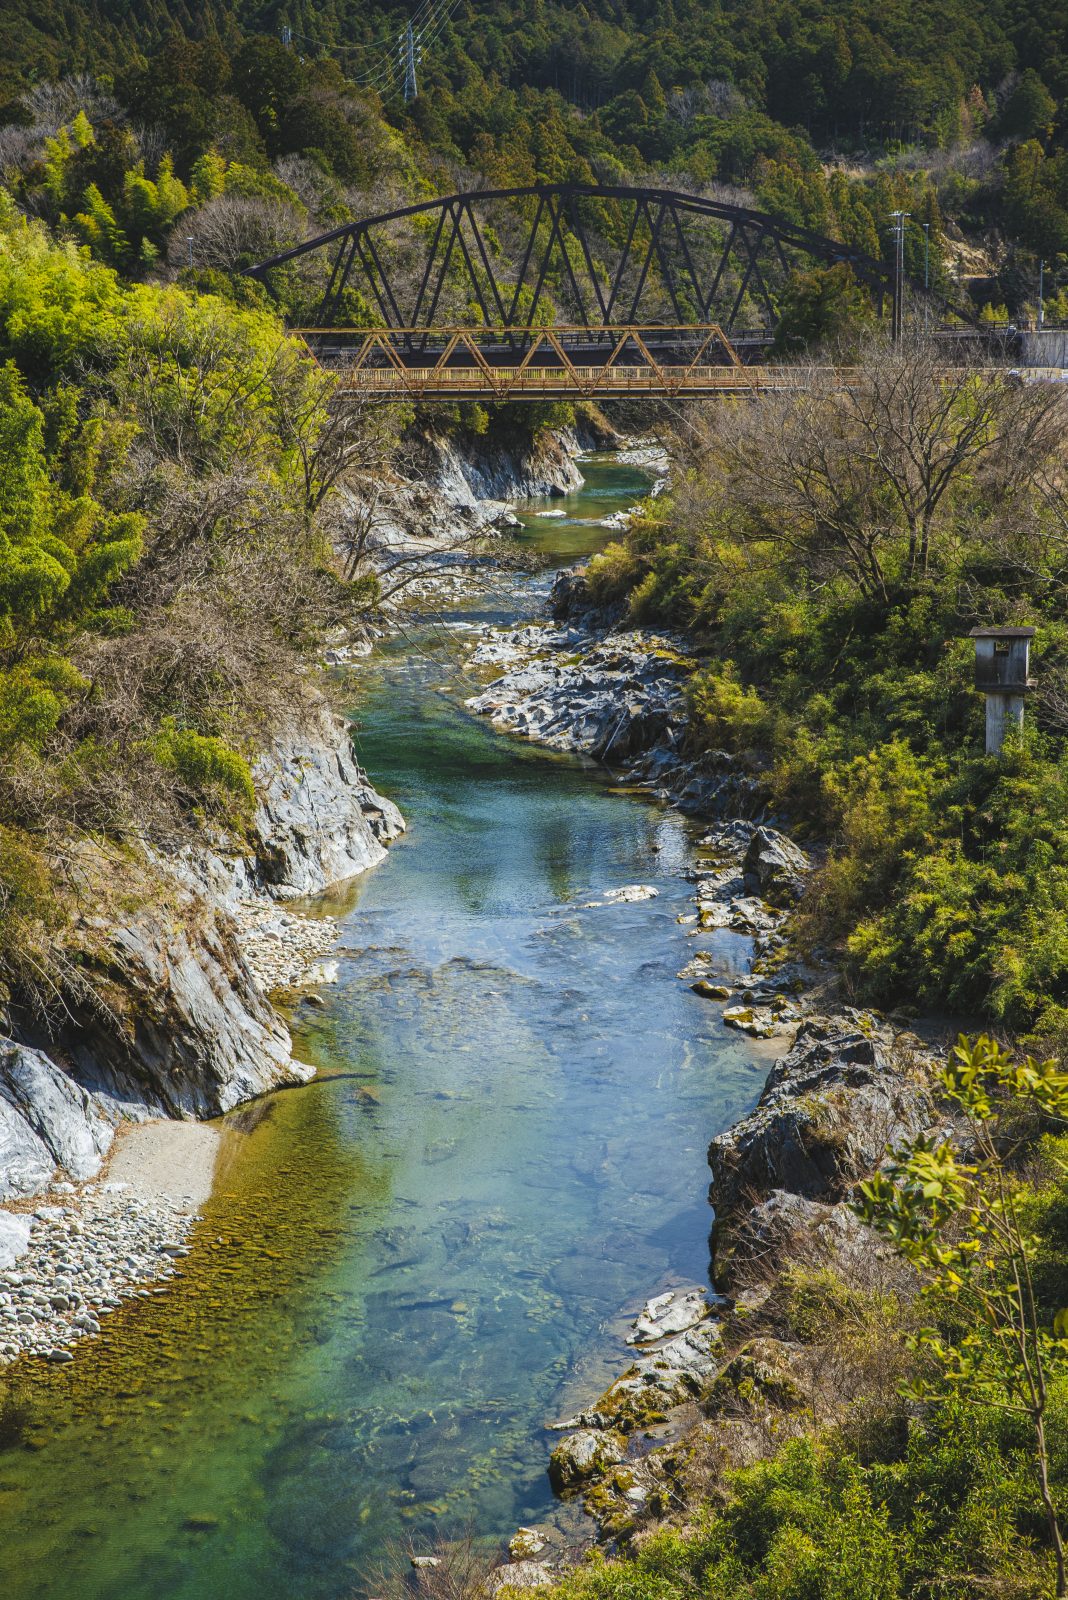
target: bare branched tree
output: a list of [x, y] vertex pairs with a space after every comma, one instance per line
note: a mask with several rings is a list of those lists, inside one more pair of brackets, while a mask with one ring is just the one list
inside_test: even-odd
[[295, 206], [283, 200], [223, 193], [185, 216], [181, 227], [171, 235], [169, 257], [172, 267], [183, 267], [190, 253], [196, 266], [232, 271], [253, 259], [264, 259], [301, 241], [307, 232], [305, 217]]
[[893, 583], [923, 578], [940, 543], [980, 536], [980, 528], [961, 528], [959, 489], [980, 487], [987, 513], [1005, 515], [1058, 455], [1068, 422], [1068, 401], [1055, 386], [1022, 385], [1002, 369], [989, 369], [955, 355], [948, 363], [943, 346], [916, 337], [894, 346], [872, 337], [855, 363], [811, 365], [798, 370], [796, 387], [776, 395], [689, 412], [679, 420], [684, 453], [717, 506], [723, 522], [742, 542], [786, 551], [818, 581], [842, 572], [868, 597], [886, 602]]

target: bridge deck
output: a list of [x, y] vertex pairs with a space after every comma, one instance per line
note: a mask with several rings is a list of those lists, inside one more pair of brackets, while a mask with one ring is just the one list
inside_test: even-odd
[[[320, 363], [338, 371], [342, 389], [358, 397], [390, 400], [499, 401], [641, 398], [677, 399], [777, 393], [810, 385], [812, 368], [745, 362], [718, 324], [692, 326], [438, 328], [294, 329]], [[822, 369], [842, 388], [856, 381], [849, 368]], [[943, 370], [947, 378], [963, 369], [952, 358]], [[765, 353], [754, 348], [749, 357]]]
[[483, 369], [468, 367], [355, 368], [342, 371], [342, 386], [354, 395], [417, 399], [476, 400], [607, 399], [615, 397], [690, 397], [765, 392], [797, 386], [798, 376], [796, 369], [723, 366], [682, 367], [668, 366], [589, 367], [572, 365], [568, 368]]
[[616, 396], [690, 396], [768, 388], [773, 369], [744, 366], [730, 341], [716, 323], [693, 326], [652, 325], [592, 328], [587, 326], [296, 330], [319, 361], [340, 371], [344, 388], [357, 395], [395, 398], [495, 400], [609, 398]]

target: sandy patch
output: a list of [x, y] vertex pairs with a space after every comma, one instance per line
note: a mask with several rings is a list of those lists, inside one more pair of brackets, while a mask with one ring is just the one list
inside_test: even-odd
[[127, 1126], [116, 1139], [104, 1179], [108, 1183], [127, 1183], [131, 1193], [150, 1201], [162, 1199], [199, 1208], [210, 1198], [222, 1134], [216, 1127], [194, 1122], [160, 1120]]

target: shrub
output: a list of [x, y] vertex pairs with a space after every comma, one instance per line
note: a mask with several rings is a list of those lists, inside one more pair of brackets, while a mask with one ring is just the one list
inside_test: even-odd
[[694, 673], [687, 683], [687, 699], [693, 738], [699, 748], [750, 753], [766, 748], [774, 737], [775, 715], [754, 688], [742, 684], [733, 661], [716, 663]]
[[248, 815], [255, 806], [255, 790], [247, 761], [220, 738], [177, 727], [173, 719], [167, 718], [154, 743], [153, 752], [161, 767], [173, 774], [190, 799], [219, 806], [231, 814]]

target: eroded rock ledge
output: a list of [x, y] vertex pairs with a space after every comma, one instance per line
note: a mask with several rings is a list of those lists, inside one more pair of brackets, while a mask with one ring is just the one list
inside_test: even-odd
[[[657, 1335], [656, 1314], [690, 1322], [683, 1334], [665, 1321], [662, 1334], [589, 1409], [561, 1426], [574, 1430], [552, 1452], [550, 1474], [560, 1493], [580, 1495], [606, 1537], [627, 1540], [670, 1515], [694, 1459], [737, 1463], [759, 1452], [757, 1437], [774, 1415], [776, 1436], [785, 1437], [810, 1414], [806, 1347], [777, 1333], [776, 1300], [784, 1274], [801, 1265], [811, 1272], [830, 1268], [846, 1287], [868, 1288], [894, 1271], [881, 1242], [862, 1225], [849, 1204], [859, 1182], [881, 1167], [889, 1145], [924, 1132], [947, 1131], [947, 1114], [932, 1088], [934, 1059], [920, 1041], [868, 1013], [848, 1012], [802, 1020], [788, 1051], [773, 1064], [754, 1112], [712, 1140], [709, 1151], [717, 1234], [716, 1274], [731, 1290], [730, 1296], [672, 1294], [649, 1302], [635, 1324], [637, 1337]], [[677, 1408], [688, 1402], [692, 1414], [685, 1420]]]
[[[173, 859], [121, 864], [129, 909], [120, 919], [86, 911], [67, 934], [62, 1019], [48, 1038], [0, 1038], [0, 1199], [17, 1203], [50, 1187], [65, 1192], [98, 1177], [118, 1127], [132, 1119], [211, 1117], [272, 1089], [308, 1080], [313, 1070], [293, 1057], [288, 1028], [268, 999], [271, 990], [291, 986], [335, 938], [335, 924], [297, 917], [277, 903], [316, 894], [377, 864], [405, 825], [396, 806], [375, 791], [353, 756], [348, 726], [323, 708], [310, 728], [279, 738], [254, 768], [258, 803], [248, 839], [238, 849], [225, 840]], [[30, 1244], [26, 1223], [15, 1213], [0, 1211], [2, 1266], [13, 1271]], [[24, 1347], [32, 1317], [16, 1298], [0, 1305], [0, 1331], [8, 1348]], [[177, 1223], [166, 1207], [154, 1209], [142, 1244], [151, 1258], [155, 1231], [175, 1242]], [[64, 1202], [76, 1223], [81, 1197]], [[117, 870], [108, 862], [93, 860], [92, 871]]]

